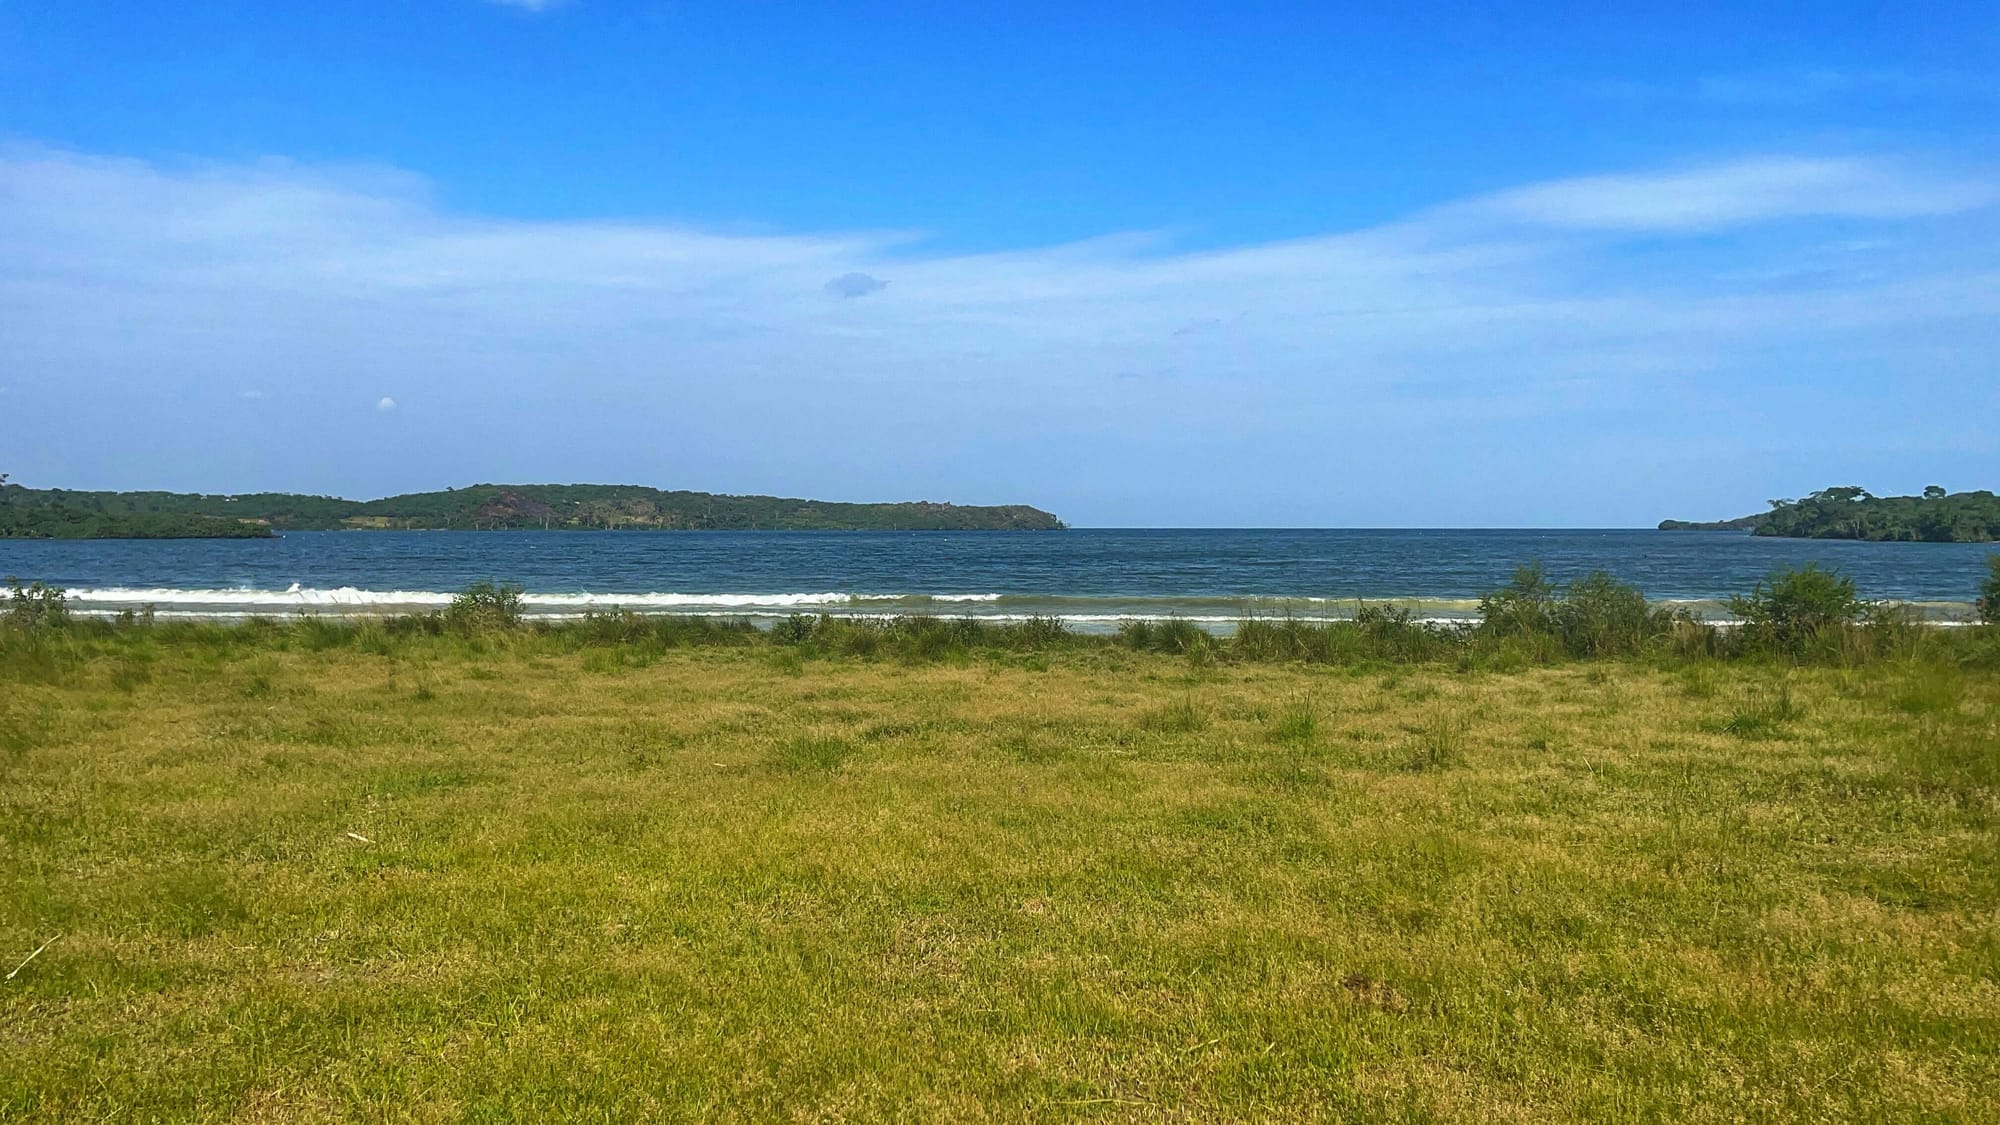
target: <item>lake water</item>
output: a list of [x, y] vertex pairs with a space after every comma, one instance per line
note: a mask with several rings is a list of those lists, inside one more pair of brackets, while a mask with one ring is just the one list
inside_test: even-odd
[[435, 608], [471, 582], [490, 579], [523, 587], [531, 613], [567, 614], [607, 608], [766, 618], [797, 612], [858, 614], [1061, 615], [1080, 628], [1108, 628], [1123, 618], [1176, 617], [1220, 623], [1251, 615], [1341, 616], [1359, 600], [1408, 600], [1425, 617], [1471, 616], [1479, 594], [1507, 581], [1515, 565], [1539, 559], [1560, 580], [1602, 568], [1655, 599], [1691, 602], [1704, 615], [1719, 616], [1722, 601], [1782, 565], [1817, 562], [1853, 577], [1864, 596], [1920, 604], [1931, 617], [1963, 618], [1985, 571], [1986, 545], [1782, 540], [1730, 533], [1633, 530], [1083, 530], [1047, 533], [633, 532], [300, 532], [269, 540], [91, 541], [0, 541], [0, 573], [66, 587], [76, 610], [105, 613], [151, 605], [164, 615], [228, 616], [301, 612], [396, 612]]

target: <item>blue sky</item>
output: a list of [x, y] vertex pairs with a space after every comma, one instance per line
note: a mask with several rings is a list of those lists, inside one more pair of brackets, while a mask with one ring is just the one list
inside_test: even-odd
[[1893, 491], [2000, 486], [2000, 13], [1989, 4], [1445, 5], [800, 5], [408, 0], [400, 3], [147, 5], [0, 1], [0, 469], [35, 485], [382, 493], [482, 481], [609, 481], [840, 498], [1032, 502], [1091, 525], [1633, 525], [1673, 516], [1729, 516], [1833, 482]]

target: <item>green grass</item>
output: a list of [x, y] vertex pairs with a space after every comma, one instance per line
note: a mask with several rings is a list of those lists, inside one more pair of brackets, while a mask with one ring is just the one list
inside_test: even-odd
[[285, 625], [0, 633], [0, 975], [55, 938], [0, 989], [0, 1120], [1003, 1119], [1211, 1120], [1990, 1120], [2000, 1083], [2000, 674], [1966, 661], [1591, 663], [1309, 663], [1314, 645], [1348, 643], [1288, 626], [1255, 639], [1298, 660], [1251, 660], [1178, 633], [1098, 644], [1017, 635], [980, 648], [949, 624], [869, 634], [809, 625], [787, 643], [720, 626], [610, 621], [579, 631], [466, 635], [379, 624], [354, 636]]

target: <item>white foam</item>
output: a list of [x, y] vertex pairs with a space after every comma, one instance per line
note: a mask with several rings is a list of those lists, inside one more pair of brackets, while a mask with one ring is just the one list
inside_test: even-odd
[[[399, 608], [448, 606], [455, 595], [446, 592], [415, 590], [368, 590], [352, 587], [317, 589], [294, 585], [283, 591], [242, 588], [194, 589], [162, 588], [78, 588], [66, 590], [68, 600], [86, 604], [299, 608]], [[526, 607], [569, 608], [614, 607], [647, 608], [781, 608], [840, 605], [857, 599], [848, 593], [697, 594], [674, 593], [608, 594], [582, 593], [526, 593], [521, 600]]]
[[65, 592], [67, 600], [89, 604], [106, 603], [111, 604], [181, 606], [355, 607], [374, 606], [441, 606], [450, 604], [452, 595], [433, 591], [374, 591], [348, 587], [329, 589], [303, 589], [296, 585], [285, 591], [260, 590], [244, 588], [209, 589], [149, 588], [73, 588]]
[[821, 593], [715, 594], [652, 593], [640, 594], [524, 594], [521, 599], [526, 606], [585, 608], [592, 607], [656, 608], [699, 608], [704, 607], [783, 608], [848, 604], [856, 599], [856, 595], [834, 592]]

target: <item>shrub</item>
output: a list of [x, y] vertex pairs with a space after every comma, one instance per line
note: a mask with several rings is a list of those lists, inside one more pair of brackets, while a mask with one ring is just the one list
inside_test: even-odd
[[1671, 636], [1681, 622], [1693, 620], [1687, 611], [1650, 606], [1638, 588], [1620, 582], [1599, 570], [1569, 585], [1554, 611], [1556, 628], [1565, 651], [1573, 656], [1598, 657], [1641, 654], [1658, 638]]
[[8, 577], [9, 598], [5, 619], [9, 625], [21, 628], [53, 627], [66, 623], [69, 617], [65, 591], [61, 587], [50, 586], [38, 581], [24, 587], [16, 578]]
[[797, 645], [806, 643], [813, 639], [819, 623], [812, 617], [800, 614], [792, 614], [772, 625], [769, 636], [774, 643], [786, 645]]
[[520, 623], [523, 613], [522, 590], [518, 587], [483, 581], [471, 585], [454, 597], [444, 616], [447, 624], [462, 632], [481, 632], [489, 630], [513, 628]]
[[1512, 580], [1508, 585], [1480, 598], [1481, 632], [1492, 637], [1545, 636], [1555, 633], [1557, 603], [1555, 587], [1539, 562], [1517, 567]]
[[1989, 624], [2000, 624], [2000, 553], [1989, 555], [1987, 560], [1989, 573], [1981, 588], [1980, 596], [1977, 602], [1977, 608], [1980, 619]]
[[1729, 610], [1740, 619], [1748, 640], [1791, 655], [1800, 655], [1831, 631], [1852, 625], [1865, 610], [1851, 579], [1810, 562], [1803, 567], [1779, 570], [1757, 585], [1749, 595], [1730, 598]]
[[1693, 620], [1686, 611], [1649, 606], [1642, 592], [1602, 571], [1592, 572], [1559, 591], [1538, 562], [1518, 568], [1510, 584], [1481, 598], [1482, 619], [1475, 633], [1481, 640], [1506, 642], [1495, 651], [1502, 657], [1550, 660], [1563, 656], [1606, 657], [1639, 655], [1660, 639], [1672, 639], [1680, 626]]

